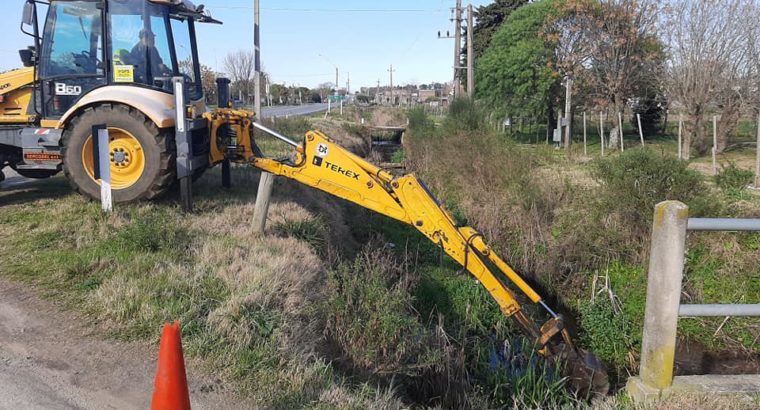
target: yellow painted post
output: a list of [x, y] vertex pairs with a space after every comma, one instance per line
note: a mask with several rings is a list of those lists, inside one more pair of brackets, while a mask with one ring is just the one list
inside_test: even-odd
[[672, 385], [678, 313], [679, 309], [684, 263], [686, 233], [688, 220], [688, 207], [679, 201], [666, 201], [657, 205], [655, 210], [650, 257], [642, 350], [641, 355], [640, 377], [642, 382], [649, 387], [662, 391]]

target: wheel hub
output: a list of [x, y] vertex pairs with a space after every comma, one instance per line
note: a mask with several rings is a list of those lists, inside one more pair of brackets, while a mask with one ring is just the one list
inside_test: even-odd
[[119, 150], [115, 150], [111, 152], [112, 162], [115, 162], [117, 166], [123, 166], [125, 162], [128, 162], [128, 154], [122, 151]]
[[[146, 165], [146, 160], [142, 145], [133, 135], [123, 129], [115, 128], [109, 128], [109, 155], [112, 184], [113, 189], [125, 189], [135, 184], [139, 180], [143, 173]], [[82, 155], [82, 159], [87, 173], [94, 179], [94, 169], [92, 157], [93, 153], [92, 138], [90, 137], [85, 144]]]

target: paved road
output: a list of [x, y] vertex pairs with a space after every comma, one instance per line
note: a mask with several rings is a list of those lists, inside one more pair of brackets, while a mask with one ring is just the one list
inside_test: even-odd
[[323, 104], [308, 104], [297, 106], [284, 106], [262, 107], [261, 117], [264, 118], [294, 116], [303, 116], [326, 111], [329, 105], [325, 103]]
[[5, 167], [1, 172], [5, 175], [5, 180], [0, 182], [0, 188], [9, 188], [19, 186], [34, 180], [22, 177], [9, 167]]

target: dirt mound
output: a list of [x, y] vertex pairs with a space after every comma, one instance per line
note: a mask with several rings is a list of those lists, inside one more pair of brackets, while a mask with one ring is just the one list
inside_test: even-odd
[[403, 111], [399, 109], [387, 107], [378, 107], [371, 111], [372, 117], [368, 125], [374, 126], [393, 127], [397, 127], [406, 125], [406, 117]]

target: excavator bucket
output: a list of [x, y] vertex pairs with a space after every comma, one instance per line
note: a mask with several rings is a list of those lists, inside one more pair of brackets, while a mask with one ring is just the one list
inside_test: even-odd
[[561, 315], [554, 316], [538, 329], [533, 321], [527, 318], [523, 312], [518, 312], [514, 317], [525, 333], [536, 340], [535, 349], [543, 356], [549, 358], [555, 358], [564, 364], [564, 375], [568, 380], [568, 386], [581, 398], [592, 398], [605, 396], [609, 391], [609, 381], [607, 371], [600, 359], [593, 354], [575, 346], [565, 325]]

